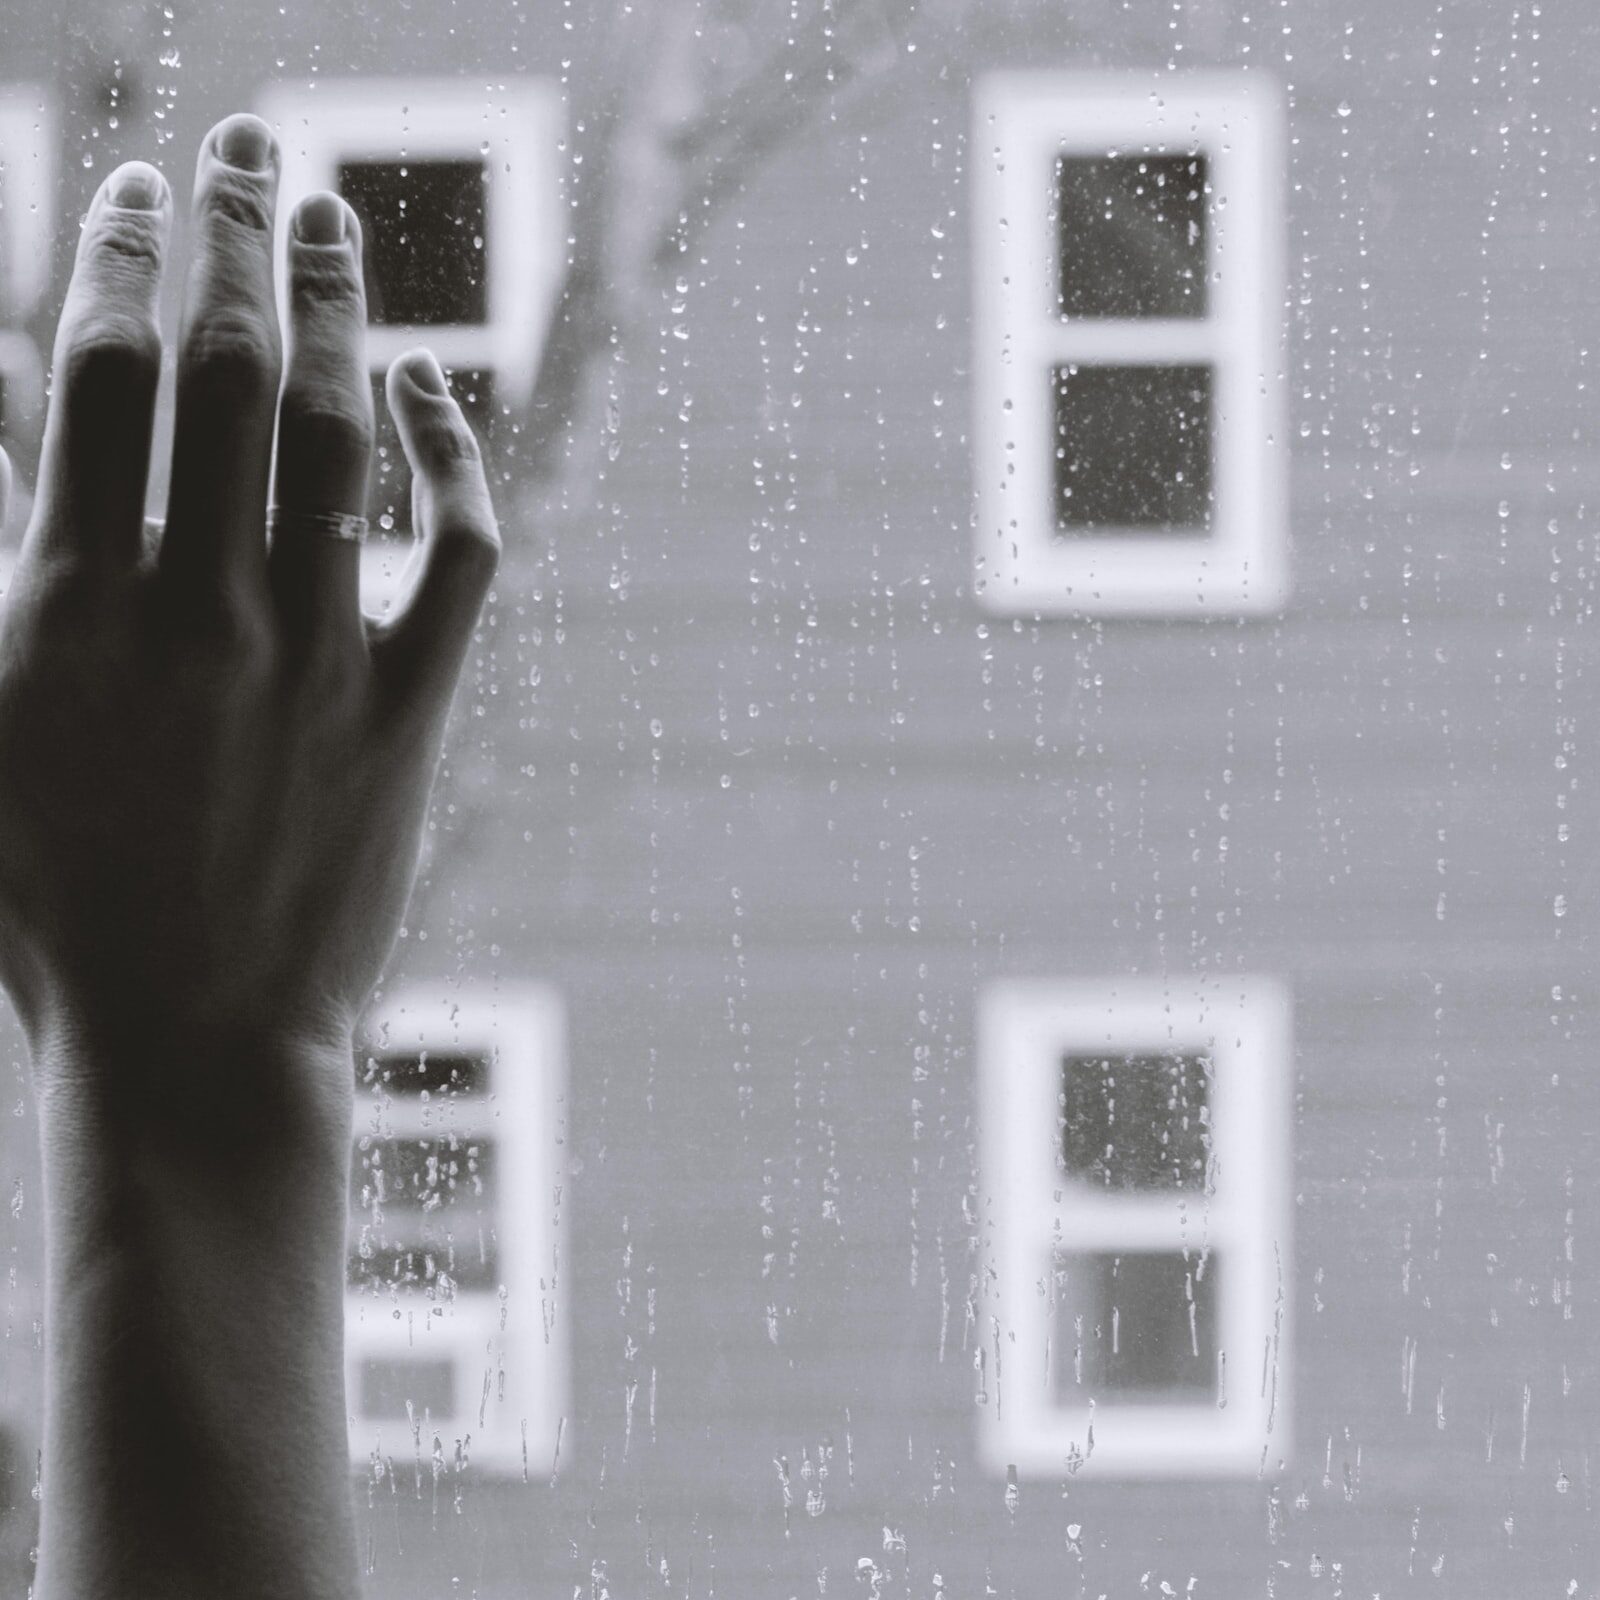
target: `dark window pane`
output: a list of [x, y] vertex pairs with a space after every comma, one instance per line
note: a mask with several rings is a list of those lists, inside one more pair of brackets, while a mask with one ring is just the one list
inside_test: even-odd
[[1058, 537], [1141, 530], [1188, 533], [1204, 532], [1210, 522], [1212, 375], [1208, 366], [1081, 366], [1055, 370], [1055, 481]]
[[1054, 1359], [1058, 1400], [1068, 1404], [1095, 1399], [1105, 1403], [1214, 1403], [1218, 1392], [1217, 1333], [1217, 1257], [1169, 1252], [1066, 1255], [1057, 1264], [1058, 1307]]
[[461, 1290], [493, 1290], [498, 1280], [493, 1201], [496, 1150], [491, 1139], [443, 1135], [421, 1139], [358, 1139], [352, 1163], [350, 1190], [351, 1218], [348, 1276], [352, 1286], [376, 1289], [437, 1286], [442, 1275]]
[[381, 1293], [396, 1288], [418, 1290], [443, 1289], [442, 1279], [447, 1279], [455, 1289], [470, 1292], [493, 1292], [499, 1285], [498, 1255], [493, 1238], [475, 1229], [461, 1238], [449, 1236], [446, 1230], [422, 1230], [436, 1232], [438, 1237], [424, 1240], [402, 1240], [377, 1236], [378, 1230], [368, 1228], [356, 1233], [347, 1260], [347, 1280], [350, 1288]]
[[351, 1175], [351, 1201], [364, 1210], [410, 1207], [428, 1211], [458, 1203], [463, 1207], [485, 1201], [494, 1180], [494, 1145], [489, 1139], [446, 1134], [422, 1139], [360, 1139], [354, 1154]]
[[1066, 1172], [1074, 1178], [1116, 1190], [1197, 1189], [1205, 1184], [1209, 1148], [1208, 1061], [1201, 1055], [1064, 1056], [1062, 1063], [1061, 1112], [1061, 1152]]
[[407, 1419], [409, 1401], [410, 1413], [420, 1419], [424, 1413], [437, 1418], [450, 1415], [455, 1407], [455, 1384], [454, 1365], [451, 1361], [410, 1358], [369, 1357], [361, 1363], [359, 1378], [359, 1404], [361, 1413], [370, 1418]]
[[1199, 317], [1206, 311], [1206, 157], [1193, 155], [1160, 157], [1061, 157], [1057, 163], [1058, 224], [1060, 247], [1060, 310], [1063, 316], [1088, 318]]
[[369, 1088], [379, 1085], [388, 1093], [402, 1095], [451, 1093], [462, 1094], [481, 1093], [487, 1085], [487, 1062], [482, 1056], [470, 1053], [425, 1051], [412, 1054], [378, 1054], [371, 1052], [358, 1053], [356, 1069], [358, 1087]]
[[375, 324], [481, 324], [487, 320], [486, 263], [486, 195], [483, 164], [476, 161], [349, 162], [339, 166], [338, 188], [362, 221], [369, 318]]
[[[412, 532], [411, 501], [411, 478], [397, 430], [384, 397], [384, 374], [373, 376], [375, 436], [370, 475], [367, 513], [376, 539], [409, 540]], [[503, 409], [496, 402], [493, 373], [478, 368], [447, 372], [450, 388], [485, 449], [492, 451], [496, 441], [496, 425]]]

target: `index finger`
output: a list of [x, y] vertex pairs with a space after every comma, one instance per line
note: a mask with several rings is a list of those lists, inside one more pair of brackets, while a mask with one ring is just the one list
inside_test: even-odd
[[96, 553], [131, 562], [142, 549], [142, 521], [162, 346], [157, 319], [158, 298], [171, 221], [171, 194], [161, 173], [144, 162], [130, 162], [114, 171], [97, 192], [85, 220], [54, 347], [51, 394], [41, 461], [39, 492], [28, 540], [34, 547], [77, 556]]

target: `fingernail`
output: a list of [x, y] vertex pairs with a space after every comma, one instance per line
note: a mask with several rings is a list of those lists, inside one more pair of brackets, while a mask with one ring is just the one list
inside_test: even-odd
[[425, 350], [420, 350], [407, 355], [404, 372], [415, 386], [425, 393], [441, 397], [449, 395], [444, 374], [432, 352]]
[[332, 245], [343, 241], [346, 235], [346, 219], [344, 202], [337, 196], [326, 192], [310, 196], [299, 205], [294, 217], [295, 236], [302, 242], [315, 245]]
[[114, 173], [108, 186], [108, 198], [111, 204], [123, 209], [142, 211], [153, 211], [159, 209], [165, 194], [165, 183], [158, 171], [143, 163], [129, 163]]
[[243, 171], [258, 172], [266, 170], [269, 164], [273, 145], [272, 135], [266, 124], [254, 116], [242, 114], [228, 120], [220, 129], [216, 141], [217, 154], [228, 164]]

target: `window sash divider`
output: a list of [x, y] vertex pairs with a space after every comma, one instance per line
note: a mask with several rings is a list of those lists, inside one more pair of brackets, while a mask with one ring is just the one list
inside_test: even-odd
[[49, 289], [55, 243], [56, 164], [59, 147], [52, 92], [41, 83], [15, 82], [0, 85], [0, 318], [20, 321], [30, 313]]
[[1205, 364], [1216, 367], [1236, 357], [1237, 346], [1230, 337], [1231, 330], [1223, 319], [1153, 319], [1045, 321], [1036, 332], [1024, 371], [1041, 366], [1050, 369], [1067, 364], [1146, 365], [1176, 366]]
[[368, 362], [374, 373], [383, 372], [400, 355], [422, 343], [431, 349], [444, 367], [451, 369], [487, 369], [499, 374], [505, 354], [503, 337], [490, 325], [440, 323], [423, 325], [381, 324], [370, 326], [367, 331]]
[[379, 1099], [375, 1100], [373, 1087], [357, 1083], [356, 1098], [358, 1119], [354, 1136], [382, 1142], [394, 1140], [495, 1138], [498, 1131], [495, 1102], [482, 1095], [435, 1095], [426, 1103], [416, 1096], [395, 1093], [391, 1085], [378, 1086]]
[[1222, 1250], [1237, 1233], [1241, 1222], [1237, 1206], [1195, 1192], [1184, 1209], [1173, 1198], [1136, 1192], [1100, 1195], [1077, 1188], [1067, 1191], [1047, 1219], [1046, 1233], [1053, 1253], [1061, 1254], [1188, 1250], [1193, 1257]]
[[[29, 337], [13, 329], [0, 328], [0, 372], [5, 375], [8, 385], [19, 384], [24, 390], [22, 410], [31, 415], [42, 413], [45, 399], [45, 373], [43, 361], [35, 344]], [[8, 412], [11, 407], [8, 393]]]

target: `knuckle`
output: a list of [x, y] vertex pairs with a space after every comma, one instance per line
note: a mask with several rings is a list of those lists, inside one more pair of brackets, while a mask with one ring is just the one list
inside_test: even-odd
[[15, 592], [8, 596], [7, 622], [31, 625], [38, 648], [47, 652], [68, 641], [67, 648], [77, 650], [76, 639], [86, 616], [93, 612], [106, 595], [105, 573], [101, 564], [88, 559], [75, 542], [52, 540], [43, 549], [36, 545], [19, 562], [13, 580]]
[[364, 285], [348, 253], [324, 249], [317, 251], [300, 250], [293, 254], [290, 280], [290, 302], [292, 311], [309, 315], [348, 314], [353, 320], [366, 321]]
[[214, 168], [202, 204], [202, 214], [207, 225], [226, 234], [236, 234], [246, 239], [264, 244], [270, 241], [274, 226], [274, 208], [271, 182], [266, 175], [247, 174], [231, 168]]
[[478, 439], [453, 402], [446, 402], [440, 406], [428, 420], [421, 432], [424, 452], [430, 464], [443, 469], [480, 468], [482, 463], [482, 451]]
[[231, 586], [221, 586], [192, 611], [191, 632], [196, 641], [227, 667], [232, 677], [250, 679], [264, 673], [272, 659], [272, 629], [261, 608]]
[[347, 635], [341, 630], [315, 629], [303, 652], [301, 665], [303, 681], [315, 690], [315, 702], [325, 718], [337, 724], [346, 723], [364, 701], [368, 690], [368, 662], [364, 637], [358, 634]]
[[197, 319], [188, 332], [182, 354], [185, 371], [205, 382], [235, 390], [241, 389], [254, 398], [277, 387], [281, 357], [277, 332], [260, 313], [239, 307], [232, 310], [215, 310]]
[[148, 387], [158, 381], [161, 361], [161, 342], [159, 332], [149, 317], [103, 309], [76, 321], [66, 332], [61, 359], [61, 374], [68, 391], [123, 391]]
[[281, 420], [283, 445], [288, 448], [342, 456], [366, 455], [372, 449], [375, 437], [375, 426], [370, 406], [362, 405], [362, 395], [343, 393], [332, 387], [311, 392], [294, 385], [284, 393]]
[[486, 587], [498, 571], [503, 545], [493, 523], [477, 516], [464, 516], [456, 519], [440, 529], [440, 559], [463, 581], [470, 585]]
[[83, 247], [85, 255], [98, 269], [150, 278], [159, 272], [162, 262], [166, 219], [159, 213], [106, 208], [100, 210], [90, 223]]

